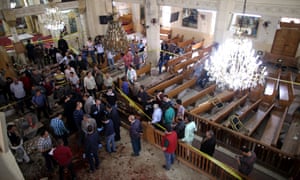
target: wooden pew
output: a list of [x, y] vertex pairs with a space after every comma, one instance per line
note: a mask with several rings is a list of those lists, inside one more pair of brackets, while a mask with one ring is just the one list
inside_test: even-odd
[[175, 37], [168, 41], [168, 43], [172, 43], [177, 44], [178, 42], [182, 42], [184, 37], [184, 35], [182, 35], [180, 36], [179, 34], [175, 36]]
[[[290, 106], [294, 99], [294, 88], [292, 83], [292, 74], [293, 73], [289, 72], [286, 74], [281, 74], [280, 79], [280, 80], [284, 80], [279, 82], [279, 105], [284, 106]], [[285, 82], [285, 81], [289, 81], [290, 82]]]
[[171, 37], [172, 31], [173, 30], [169, 29], [160, 28], [160, 40], [169, 40]]
[[181, 83], [185, 77], [191, 73], [191, 71], [188, 71], [184, 72], [184, 73], [177, 76], [169, 80], [165, 81], [161, 83], [156, 86], [152, 87], [149, 89], [147, 91], [148, 94], [152, 94], [156, 91], [154, 90], [162, 90], [174, 84]]
[[278, 78], [279, 80], [281, 71], [276, 71], [275, 74], [269, 74], [269, 75], [266, 81], [264, 93], [263, 98], [263, 102], [265, 102], [269, 104], [273, 104], [273, 102], [274, 102], [278, 92], [278, 87], [279, 83]]
[[[257, 111], [255, 115], [250, 118], [244, 125], [246, 129], [246, 131], [241, 132], [245, 134], [251, 136], [257, 128], [267, 116], [272, 109], [273, 109], [274, 105], [275, 104], [269, 105], [264, 105], [260, 104], [260, 106]], [[263, 107], [266, 106], [268, 107]]]
[[197, 80], [198, 79], [194, 78], [190, 80], [189, 80], [183, 84], [179, 86], [167, 93], [168, 97], [171, 98], [175, 97], [176, 96], [181, 92], [186, 89], [190, 88], [190, 87], [194, 86]]
[[186, 107], [193, 104], [198, 100], [209, 94], [213, 93], [215, 91], [216, 87], [215, 83], [214, 85], [212, 85], [201, 91], [194, 96], [186, 100], [181, 104], [185, 107]]
[[271, 145], [276, 147], [284, 121], [286, 117], [288, 108], [287, 107], [283, 108], [278, 108], [276, 106], [272, 111], [271, 110], [270, 117], [266, 126], [263, 134], [260, 140], [262, 142], [268, 145]]
[[218, 123], [219, 123], [228, 116], [239, 106], [245, 103], [247, 99], [248, 95], [247, 93], [246, 95], [245, 95], [241, 98], [232, 102], [215, 114], [213, 116], [209, 117], [210, 120], [215, 122]]
[[203, 54], [201, 55], [200, 55], [191, 59], [189, 59], [180, 63], [175, 65], [174, 67], [173, 65], [173, 70], [170, 71], [177, 73], [181, 70], [184, 70], [188, 68], [189, 66], [190, 65], [196, 63], [196, 62], [201, 60]]
[[[205, 112], [213, 108], [214, 106], [212, 102], [212, 99], [208, 100], [206, 102], [202, 103], [190, 111], [191, 113], [196, 114], [200, 114]], [[235, 92], [233, 91], [225, 91], [221, 93], [214, 97], [214, 98], [218, 98], [221, 102], [225, 102], [231, 100], [234, 96]]]
[[193, 45], [192, 46], [192, 51], [195, 51], [202, 48], [204, 44], [204, 39], [199, 42]]
[[300, 145], [299, 141], [300, 137], [299, 131], [300, 133], [300, 106], [299, 106], [296, 111], [293, 115], [292, 119], [292, 123], [291, 123], [287, 133], [284, 139], [282, 148], [281, 149], [282, 151], [290, 154], [295, 156], [299, 156], [300, 154]]
[[139, 77], [143, 74], [151, 76], [151, 63], [147, 64], [141, 67], [140, 69], [136, 70], [137, 77]]
[[189, 46], [191, 46], [195, 39], [194, 37], [192, 38], [182, 42], [178, 42], [177, 45], [179, 48], [183, 48], [184, 49]]
[[186, 59], [190, 59], [192, 56], [192, 52], [188, 52], [184, 54], [168, 61], [167, 64], [168, 67], [171, 67], [177, 64]]
[[[252, 112], [256, 111], [258, 107], [262, 100], [262, 98], [258, 100], [250, 105], [247, 105], [242, 108], [239, 112], [236, 112], [236, 114], [241, 121], [242, 121], [248, 116], [250, 112]], [[222, 124], [226, 127], [229, 127], [231, 124], [229, 120], [227, 120]]]
[[258, 100], [262, 98], [264, 91], [264, 87], [263, 85], [259, 85], [254, 88], [251, 88], [249, 96], [249, 100], [252, 102], [256, 102]]

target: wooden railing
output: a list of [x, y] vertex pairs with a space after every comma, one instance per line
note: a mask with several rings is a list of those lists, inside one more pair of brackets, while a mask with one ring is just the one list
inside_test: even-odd
[[[236, 179], [247, 179], [247, 177], [242, 175], [234, 169], [211, 157], [195, 148], [185, 143], [178, 142], [176, 153], [176, 158], [181, 162], [191, 168], [201, 173], [203, 173], [211, 179], [229, 179], [227, 180]], [[144, 133], [144, 138], [150, 143], [154, 145], [159, 148], [161, 147], [161, 142], [164, 135], [162, 131], [156, 129], [151, 125], [145, 122], [143, 123]]]
[[218, 144], [236, 153], [239, 153], [239, 148], [243, 145], [247, 146], [256, 153], [259, 164], [260, 163], [284, 175], [289, 176], [295, 173], [299, 168], [299, 160], [294, 156], [290, 154], [284, 152], [276, 148], [263, 143], [257, 140], [225, 127], [220, 124], [208, 121], [200, 116], [186, 112], [185, 114], [189, 117], [187, 118], [194, 120], [197, 126], [198, 131], [195, 133], [198, 135], [203, 136], [207, 130], [214, 130]]

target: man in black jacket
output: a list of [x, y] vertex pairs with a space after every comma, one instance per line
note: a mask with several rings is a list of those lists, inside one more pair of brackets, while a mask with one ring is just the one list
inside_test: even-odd
[[69, 48], [68, 45], [67, 41], [64, 39], [63, 40], [63, 36], [60, 36], [60, 39], [58, 41], [58, 49], [62, 51], [62, 54], [64, 57]]
[[106, 111], [105, 106], [101, 101], [100, 99], [96, 99], [95, 102], [96, 103], [91, 106], [91, 112], [90, 110], [91, 116], [95, 119], [96, 119], [98, 127], [99, 127], [100, 123], [101, 125], [101, 121], [102, 121]]
[[117, 108], [108, 104], [106, 106], [107, 113], [107, 117], [112, 120], [114, 127], [115, 137], [115, 141], [119, 141], [121, 139], [120, 134], [120, 118]]
[[206, 135], [203, 140], [201, 144], [200, 150], [205, 153], [211, 156], [213, 156], [215, 150], [216, 140], [214, 136], [214, 132], [211, 130], [210, 130], [206, 132]]
[[91, 124], [89, 127], [88, 125], [87, 132], [88, 132], [86, 136], [84, 141], [85, 149], [85, 153], [89, 163], [90, 167], [90, 168], [89, 172], [92, 173], [97, 169], [99, 168], [99, 164], [98, 149], [98, 145], [100, 141], [99, 135], [98, 135], [97, 131], [95, 131]]

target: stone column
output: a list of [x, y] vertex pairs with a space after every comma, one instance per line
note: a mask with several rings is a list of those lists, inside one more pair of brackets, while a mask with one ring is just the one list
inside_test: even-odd
[[159, 60], [160, 46], [160, 32], [159, 13], [159, 7], [157, 3], [157, 1], [150, 0], [146, 0], [145, 3], [146, 26], [147, 42], [147, 50], [148, 56], [147, 61], [150, 62], [155, 65], [158, 61]]
[[234, 9], [235, 1], [236, 0], [223, 0], [219, 2], [219, 7], [217, 13], [216, 23], [215, 30], [215, 35], [214, 37], [215, 41], [221, 44], [222, 43], [226, 40], [227, 37], [230, 37], [231, 32], [229, 31], [228, 26], [231, 22], [230, 22], [232, 10]]
[[86, 1], [84, 0], [79, 0], [79, 9], [78, 7], [79, 13], [80, 24], [81, 26], [80, 25], [81, 33], [81, 37], [80, 41], [81, 40], [84, 45], [85, 41], [87, 41], [88, 37], [87, 29], [86, 20], [87, 22], [86, 17]]
[[133, 17], [132, 21], [133, 19], [134, 28], [136, 32], [141, 32], [142, 30], [140, 23], [140, 13], [141, 15], [140, 8], [140, 4], [133, 3], [132, 6], [132, 19]]

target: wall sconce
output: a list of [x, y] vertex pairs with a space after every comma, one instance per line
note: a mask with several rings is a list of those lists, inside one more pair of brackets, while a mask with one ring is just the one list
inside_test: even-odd
[[268, 26], [272, 23], [269, 21], [264, 21], [263, 24], [264, 29], [265, 28], [270, 27]]
[[157, 21], [156, 18], [152, 18], [151, 21], [152, 24], [155, 25]]

